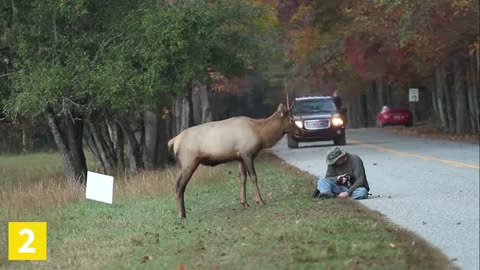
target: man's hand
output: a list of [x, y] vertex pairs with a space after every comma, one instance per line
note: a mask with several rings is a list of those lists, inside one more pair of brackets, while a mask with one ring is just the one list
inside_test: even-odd
[[338, 196], [338, 197], [343, 198], [348, 198], [349, 197], [349, 193], [347, 192], [341, 192]]

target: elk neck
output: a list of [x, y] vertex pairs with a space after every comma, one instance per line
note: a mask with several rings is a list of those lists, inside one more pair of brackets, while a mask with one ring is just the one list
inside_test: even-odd
[[278, 111], [277, 111], [268, 118], [257, 121], [256, 125], [257, 125], [256, 129], [260, 138], [263, 148], [269, 148], [276, 144], [284, 135], [284, 130], [282, 126], [282, 117]]

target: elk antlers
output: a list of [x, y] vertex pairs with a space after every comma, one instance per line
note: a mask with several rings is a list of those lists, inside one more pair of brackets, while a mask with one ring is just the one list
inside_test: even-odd
[[295, 102], [295, 94], [294, 97], [292, 104], [291, 105], [289, 101], [288, 86], [288, 82], [285, 86], [286, 100], [287, 109], [290, 110], [293, 106]]

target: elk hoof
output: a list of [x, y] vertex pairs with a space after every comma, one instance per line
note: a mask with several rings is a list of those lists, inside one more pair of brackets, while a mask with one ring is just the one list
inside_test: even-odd
[[244, 203], [240, 203], [242, 204], [244, 208], [249, 208], [250, 207], [248, 203], [246, 202], [242, 202]]
[[265, 205], [265, 202], [263, 200], [259, 200], [257, 201], [256, 202], [256, 203], [261, 205]]

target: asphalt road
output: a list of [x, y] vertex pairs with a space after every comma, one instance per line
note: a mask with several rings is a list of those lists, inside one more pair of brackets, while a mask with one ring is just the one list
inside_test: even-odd
[[[444, 252], [453, 261], [463, 269], [479, 269], [479, 191], [479, 145], [408, 137], [391, 134], [380, 129], [347, 130], [347, 145], [343, 147], [346, 151], [358, 154], [363, 159], [372, 195], [369, 199], [360, 201], [371, 208], [383, 213], [395, 223], [416, 233]], [[272, 149], [275, 154], [289, 163], [314, 175], [322, 177], [326, 171], [325, 157], [328, 150], [333, 147], [332, 142], [302, 143], [298, 149], [287, 149], [285, 137]]]

